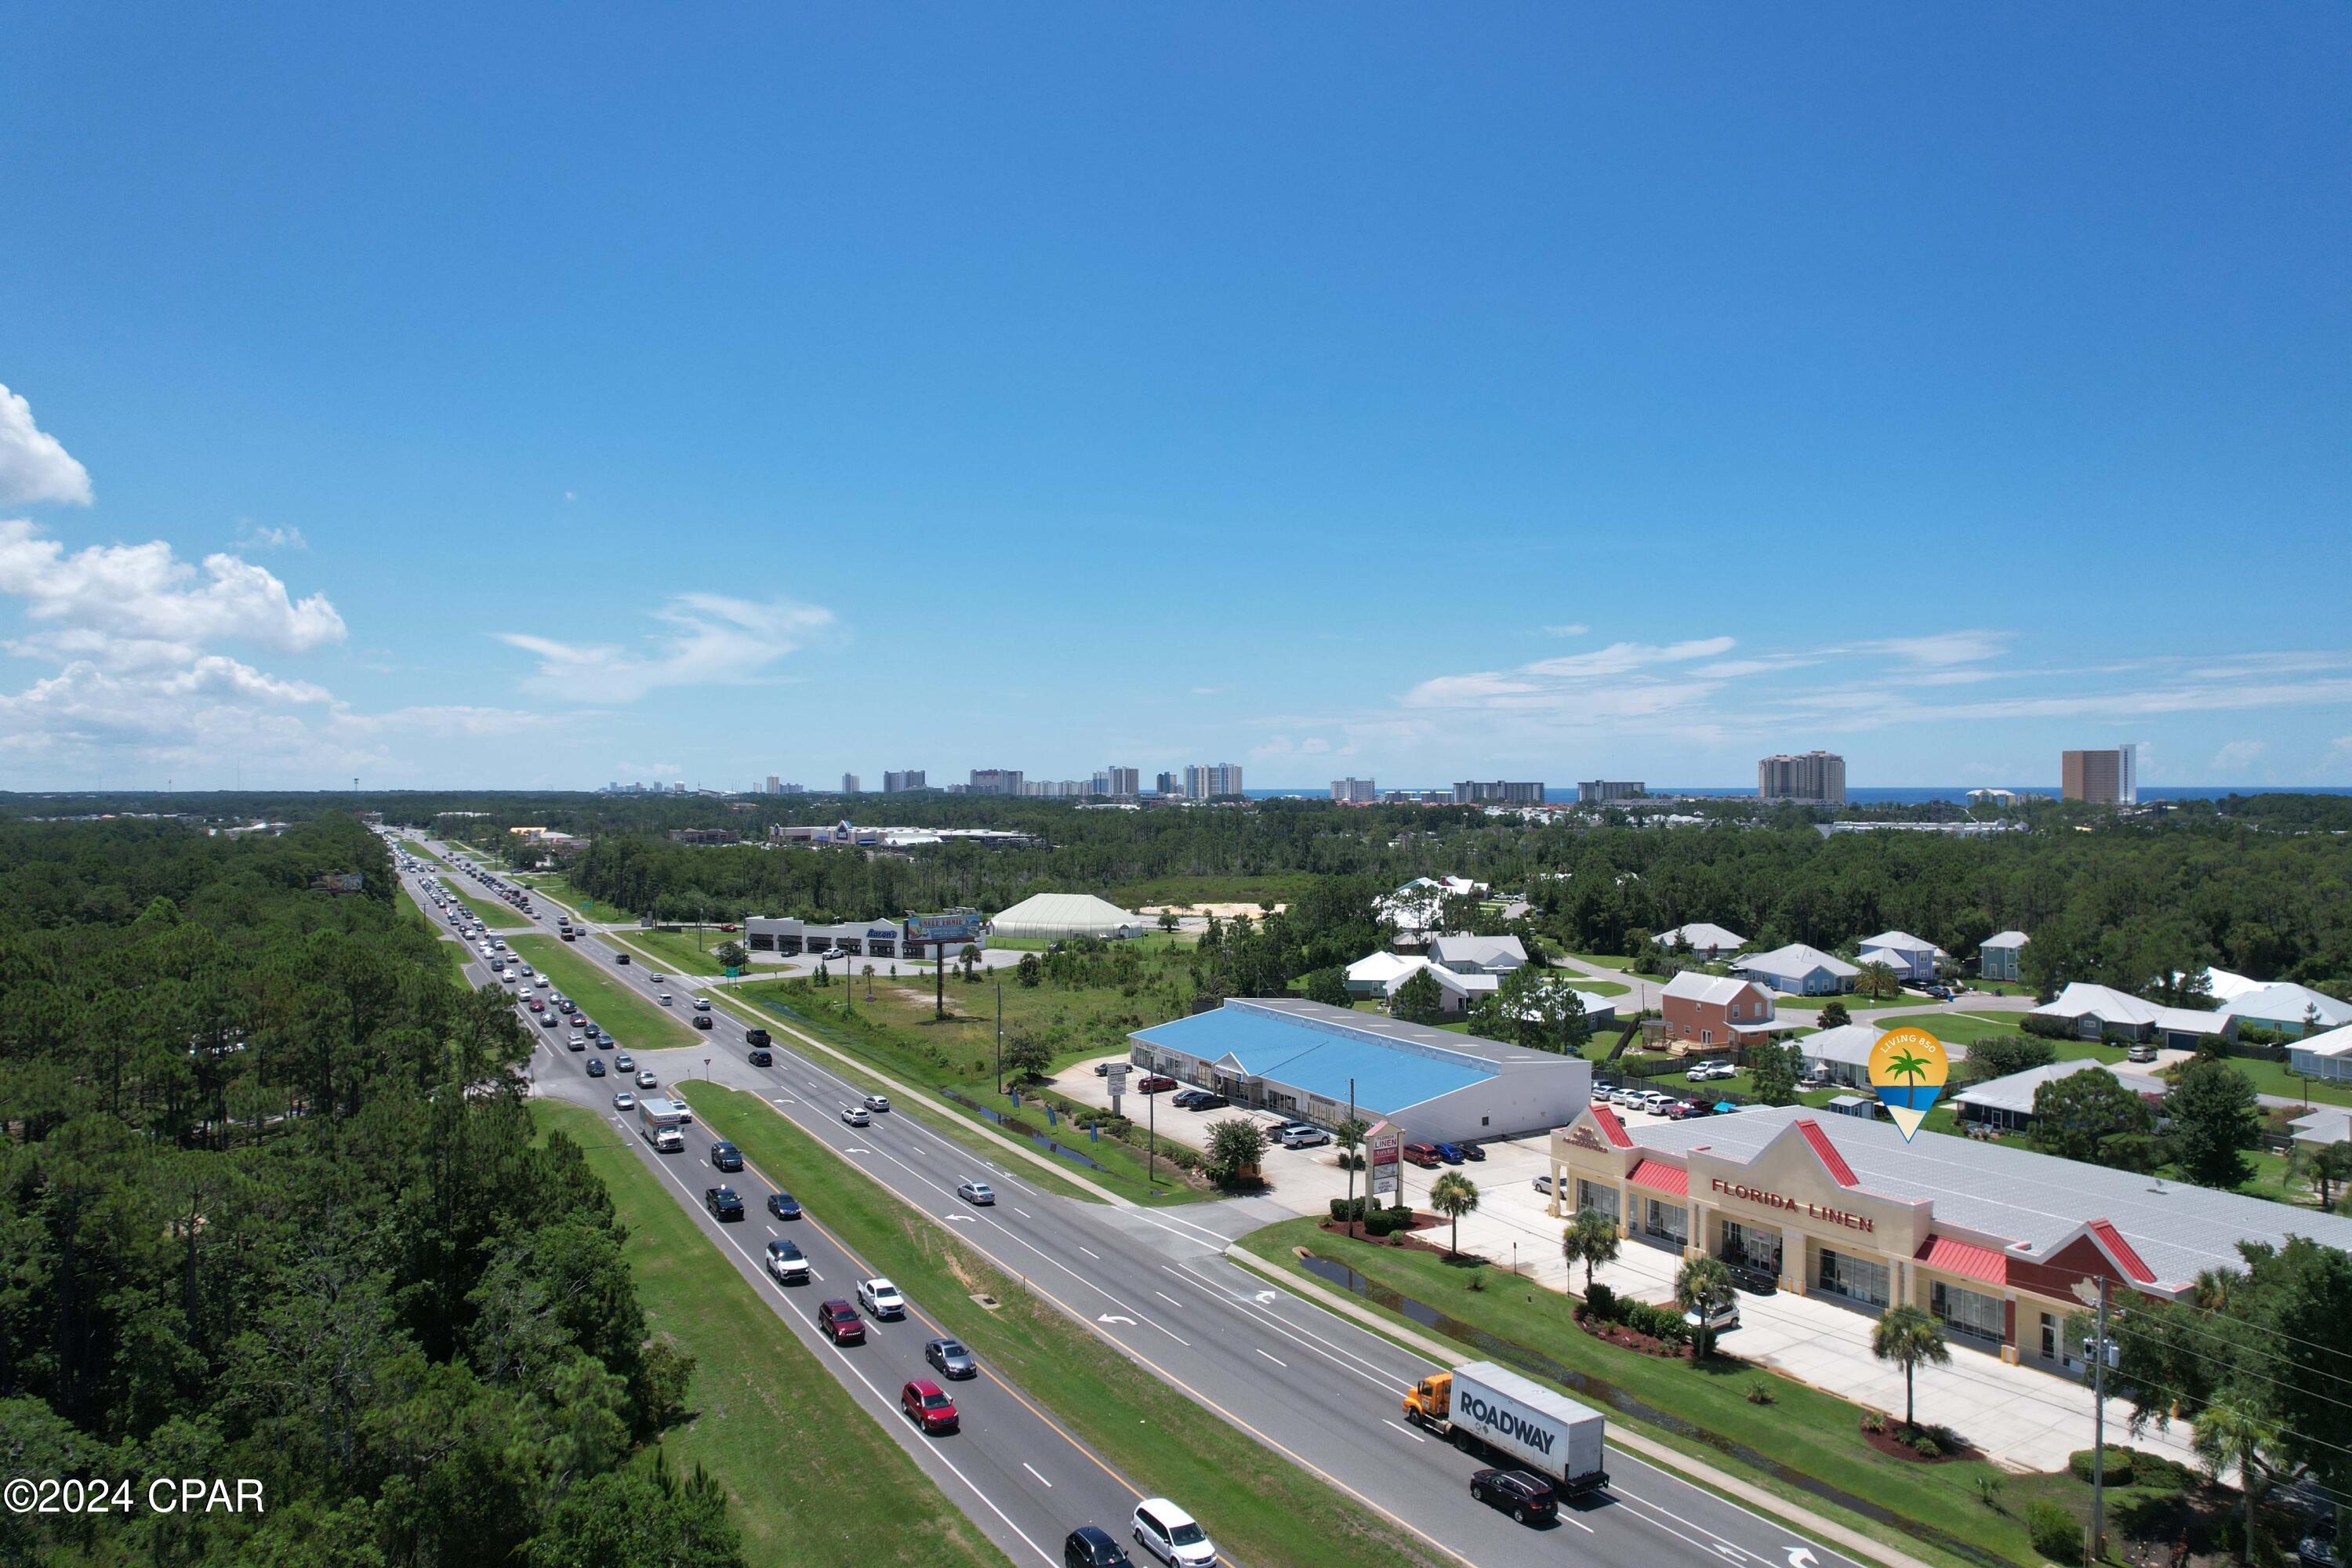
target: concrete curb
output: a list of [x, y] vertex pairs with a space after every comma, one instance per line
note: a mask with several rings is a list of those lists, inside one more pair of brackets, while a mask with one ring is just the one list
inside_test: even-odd
[[[1850, 1554], [1894, 1568], [1933, 1568], [1930, 1564], [1837, 1521], [1810, 1511], [1774, 1493], [1649, 1437], [1634, 1434], [1612, 1419], [1606, 1440], [1646, 1460]], [[1444, 1364], [1454, 1364], [1466, 1357], [1465, 1349], [1386, 1320], [1339, 1293], [1283, 1269], [1234, 1243], [1226, 1247], [1226, 1258], [1332, 1311], [1344, 1315]]]

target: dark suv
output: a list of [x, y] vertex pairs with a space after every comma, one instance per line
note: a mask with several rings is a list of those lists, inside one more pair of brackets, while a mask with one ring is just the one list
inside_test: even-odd
[[710, 1213], [720, 1221], [741, 1221], [745, 1215], [744, 1206], [740, 1196], [730, 1186], [720, 1185], [706, 1190], [705, 1202]]
[[1084, 1525], [1071, 1531], [1066, 1539], [1064, 1557], [1065, 1568], [1131, 1568], [1131, 1560], [1108, 1532], [1092, 1525]]
[[1512, 1514], [1514, 1520], [1524, 1524], [1548, 1523], [1557, 1518], [1557, 1492], [1550, 1482], [1528, 1471], [1487, 1468], [1475, 1471], [1469, 1483], [1472, 1499]]
[[738, 1148], [730, 1142], [722, 1140], [714, 1142], [710, 1147], [709, 1159], [714, 1167], [722, 1172], [734, 1173], [742, 1171], [744, 1163]]
[[831, 1299], [823, 1302], [817, 1311], [817, 1322], [821, 1332], [836, 1345], [862, 1344], [866, 1337], [865, 1323], [854, 1307], [845, 1300]]

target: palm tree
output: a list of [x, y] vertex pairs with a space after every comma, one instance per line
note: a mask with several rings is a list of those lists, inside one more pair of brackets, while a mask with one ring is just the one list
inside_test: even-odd
[[2239, 1473], [2245, 1527], [2236, 1545], [2235, 1560], [2244, 1563], [2252, 1536], [2254, 1505], [2265, 1470], [2261, 1456], [2277, 1441], [2280, 1430], [2240, 1394], [2225, 1394], [2194, 1416], [2191, 1445], [2217, 1483], [2225, 1470], [2235, 1467]]
[[1685, 1260], [1678, 1270], [1675, 1281], [1675, 1300], [1685, 1312], [1697, 1314], [1699, 1321], [1695, 1338], [1697, 1352], [1702, 1358], [1712, 1352], [1714, 1335], [1711, 1321], [1737, 1300], [1734, 1282], [1727, 1266], [1719, 1258], [1702, 1255]]
[[867, 1000], [871, 1003], [874, 999], [873, 980], [876, 972], [873, 964], [867, 963], [862, 966], [862, 972], [866, 983]]
[[2218, 1313], [2227, 1311], [2233, 1290], [2244, 1282], [2244, 1275], [2224, 1266], [2201, 1269], [2193, 1281], [2191, 1301], [2202, 1310]]
[[2292, 1163], [2299, 1168], [2315, 1193], [2319, 1208], [2324, 1212], [2332, 1212], [2335, 1189], [2352, 1181], [2352, 1144], [2337, 1143], [2316, 1147], [2297, 1143], [2293, 1150]]
[[1619, 1237], [1615, 1221], [1594, 1208], [1578, 1210], [1571, 1222], [1563, 1228], [1563, 1254], [1571, 1268], [1580, 1263], [1585, 1270], [1587, 1297], [1591, 1294], [1595, 1266], [1613, 1261], [1619, 1253]]
[[1872, 1349], [1875, 1359], [1894, 1362], [1903, 1369], [1906, 1389], [1906, 1428], [1916, 1428], [1913, 1374], [1919, 1364], [1948, 1364], [1951, 1358], [1940, 1321], [1924, 1309], [1907, 1303], [1888, 1310], [1873, 1328]]
[[[1370, 1129], [1363, 1120], [1352, 1116], [1340, 1121], [1335, 1131], [1335, 1141], [1341, 1151], [1348, 1173], [1348, 1217], [1349, 1234], [1352, 1238], [1356, 1233], [1355, 1210], [1355, 1194], [1357, 1154]], [[1369, 1173], [1366, 1188], [1369, 1194]]]
[[1453, 1222], [1453, 1238], [1449, 1248], [1453, 1256], [1459, 1258], [1458, 1237], [1459, 1219], [1465, 1214], [1475, 1211], [1479, 1205], [1480, 1193], [1475, 1184], [1459, 1172], [1447, 1172], [1437, 1178], [1430, 1190], [1430, 1202], [1434, 1208], [1449, 1216]]

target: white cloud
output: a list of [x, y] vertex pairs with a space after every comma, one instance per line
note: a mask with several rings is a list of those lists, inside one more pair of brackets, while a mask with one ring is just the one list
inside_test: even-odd
[[1546, 626], [1542, 629], [1548, 635], [1563, 637], [1576, 637], [1589, 635], [1591, 629], [1589, 626], [1580, 624]]
[[2237, 740], [2223, 744], [2217, 750], [2211, 764], [2218, 774], [2231, 774], [2243, 772], [2258, 760], [2267, 749], [2263, 742], [2253, 740]]
[[303, 550], [308, 548], [307, 540], [299, 527], [259, 525], [247, 519], [240, 519], [236, 542], [242, 549], [259, 549], [263, 548]]
[[1685, 664], [1727, 653], [1736, 643], [1726, 636], [1664, 645], [1646, 645], [1621, 642], [1589, 652], [1538, 660], [1507, 670], [1434, 678], [1414, 686], [1399, 700], [1405, 707], [1517, 709], [1552, 707], [1567, 701], [1618, 709], [1652, 707], [1660, 694], [1643, 684], [1657, 679], [1643, 673], [1655, 667]]
[[0, 521], [0, 594], [20, 598], [32, 631], [4, 645], [13, 654], [130, 668], [190, 664], [203, 648], [224, 641], [243, 641], [277, 652], [303, 653], [342, 639], [347, 632], [342, 619], [321, 594], [293, 601], [282, 581], [264, 568], [223, 552], [205, 557], [200, 575], [162, 540], [137, 545], [90, 546], [71, 554], [28, 521]]
[[54, 437], [37, 427], [28, 401], [0, 384], [0, 504], [37, 504], [47, 502], [90, 505], [93, 498], [89, 473]]
[[758, 679], [768, 667], [826, 632], [834, 624], [833, 615], [824, 608], [780, 600], [760, 604], [701, 592], [673, 596], [654, 616], [672, 629], [647, 638], [645, 652], [609, 644], [576, 644], [521, 632], [496, 633], [499, 639], [537, 657], [540, 669], [525, 685], [539, 694], [569, 700], [625, 702], [668, 687], [745, 684]]

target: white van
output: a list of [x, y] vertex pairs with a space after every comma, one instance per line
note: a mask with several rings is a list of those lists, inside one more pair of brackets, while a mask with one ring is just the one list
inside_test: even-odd
[[658, 998], [660, 1005], [666, 1007], [673, 1005], [673, 995], [666, 992], [659, 994]]
[[1215, 1550], [1205, 1531], [1188, 1513], [1164, 1498], [1147, 1498], [1134, 1510], [1130, 1531], [1136, 1542], [1151, 1555], [1178, 1568], [1213, 1568], [1217, 1560]]

